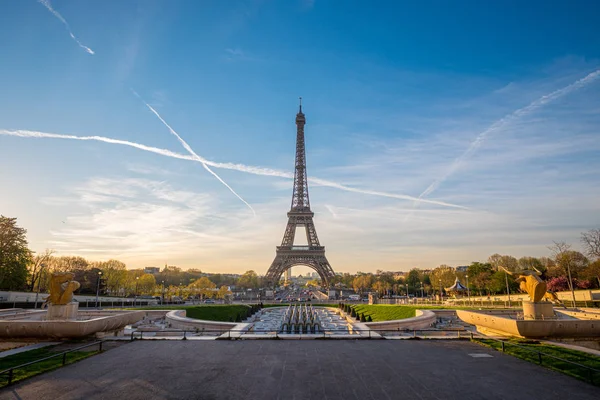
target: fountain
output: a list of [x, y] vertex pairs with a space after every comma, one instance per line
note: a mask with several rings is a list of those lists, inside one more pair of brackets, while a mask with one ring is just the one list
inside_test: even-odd
[[282, 318], [278, 333], [301, 333], [306, 334], [310, 333], [314, 334], [322, 332], [319, 318], [312, 305], [309, 306], [293, 304], [295, 305], [289, 305]]
[[16, 310], [4, 311], [0, 313], [0, 338], [76, 338], [104, 332], [118, 332], [126, 326], [141, 320], [144, 316], [144, 311], [79, 311], [79, 303], [73, 300], [73, 292], [79, 288], [79, 282], [73, 280], [75, 274], [66, 272], [52, 273], [50, 284], [50, 295], [44, 300], [48, 310]]
[[[529, 338], [593, 338], [597, 339], [600, 335], [600, 326], [597, 314], [581, 312], [577, 310], [555, 310], [553, 303], [561, 304], [553, 293], [547, 292], [546, 284], [540, 277], [541, 273], [537, 270], [531, 271], [525, 271], [515, 274], [505, 270], [509, 274], [515, 276], [521, 290], [529, 295], [530, 301], [523, 301], [523, 311], [521, 315], [517, 315], [512, 311], [475, 311], [457, 310], [458, 317], [465, 322], [475, 325], [479, 332]], [[546, 298], [554, 302], [545, 301]]]

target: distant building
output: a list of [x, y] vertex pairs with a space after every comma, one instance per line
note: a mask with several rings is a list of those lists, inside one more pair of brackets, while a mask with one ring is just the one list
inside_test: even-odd
[[456, 269], [457, 272], [467, 272], [468, 266], [457, 266]]
[[156, 274], [160, 273], [160, 268], [158, 267], [148, 267], [144, 268], [144, 273], [149, 274]]

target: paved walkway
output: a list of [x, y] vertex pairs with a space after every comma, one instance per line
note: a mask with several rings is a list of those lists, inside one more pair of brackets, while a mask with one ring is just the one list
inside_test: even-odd
[[15, 386], [0, 390], [0, 400], [31, 399], [144, 399], [280, 399], [284, 400], [325, 399], [516, 399], [573, 400], [598, 399], [599, 388], [470, 342], [421, 340], [417, 341], [304, 341], [266, 340], [259, 341], [137, 341], [29, 380]]

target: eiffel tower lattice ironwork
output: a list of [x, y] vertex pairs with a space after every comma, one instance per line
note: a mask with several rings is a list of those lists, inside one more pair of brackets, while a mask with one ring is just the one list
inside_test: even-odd
[[[281, 245], [276, 247], [276, 256], [265, 276], [266, 280], [273, 286], [277, 284], [282, 274], [288, 269], [296, 265], [304, 265], [312, 268], [319, 274], [323, 286], [329, 287], [331, 280], [335, 275], [325, 255], [325, 247], [320, 245], [313, 220], [314, 214], [310, 208], [306, 168], [305, 140], [304, 135], [305, 116], [302, 111], [302, 106], [300, 97], [300, 108], [296, 116], [297, 134], [296, 147], [295, 170], [291, 210], [287, 213], [288, 221]], [[303, 246], [293, 245], [297, 226], [303, 226], [306, 231], [307, 245]]]

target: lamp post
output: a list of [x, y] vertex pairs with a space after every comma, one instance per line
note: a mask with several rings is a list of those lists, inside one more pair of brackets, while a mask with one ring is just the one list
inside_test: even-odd
[[468, 301], [470, 305], [470, 294], [469, 283], [469, 279], [468, 281], [469, 277], [467, 273], [466, 277], [467, 289], [468, 297]]
[[573, 308], [576, 308], [575, 296], [574, 291], [573, 283], [571, 275], [570, 266], [570, 259], [568, 259], [567, 262], [567, 268], [569, 280], [569, 284], [572, 295], [572, 298]]
[[508, 306], [510, 309], [511, 305], [511, 301], [509, 287], [508, 278], [508, 274], [505, 268], [505, 279], [507, 292], [508, 298]]
[[100, 308], [98, 304], [99, 298], [99, 293], [100, 283], [102, 272], [103, 271], [99, 271], [98, 274], [97, 283], [96, 300], [96, 308]]
[[421, 298], [425, 297], [424, 296], [424, 289], [423, 282], [420, 282], [421, 286]]
[[409, 294], [408, 283], [405, 283], [406, 289], [406, 300], [407, 300], [406, 302], [408, 305], [409, 301]]
[[441, 278], [439, 279], [440, 295], [440, 303], [443, 303], [443, 294], [442, 289]]
[[165, 290], [164, 280], [161, 281], [162, 286], [161, 299], [161, 305], [165, 304], [164, 303], [164, 288]]
[[134, 301], [134, 308], [136, 305], [137, 298], [138, 292], [138, 286], [139, 276], [136, 276], [135, 280], [136, 284], [135, 284]]

